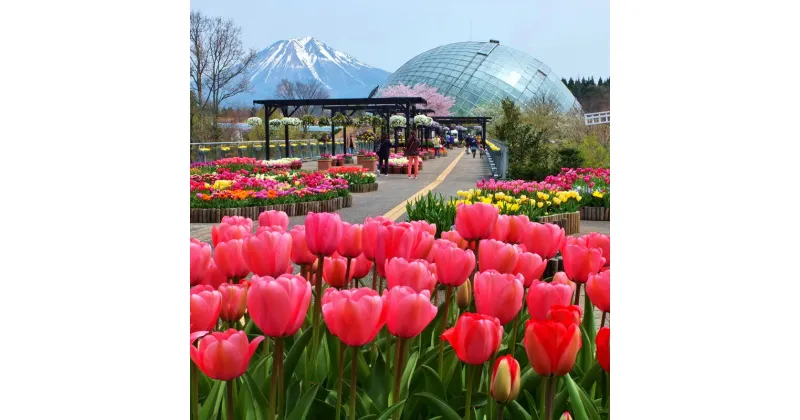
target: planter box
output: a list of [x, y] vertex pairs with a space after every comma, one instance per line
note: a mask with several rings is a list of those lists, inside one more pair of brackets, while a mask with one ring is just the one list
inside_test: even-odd
[[[318, 212], [331, 212], [344, 207], [352, 207], [352, 196], [348, 196], [335, 198], [329, 200], [300, 203], [278, 204], [270, 206], [234, 208], [224, 209], [202, 209], [194, 208], [190, 209], [190, 223], [220, 223], [223, 216], [240, 216], [247, 217], [253, 220], [257, 220], [259, 214], [264, 211], [270, 210], [285, 211], [289, 217], [304, 215], [311, 211]], [[376, 190], [378, 184], [374, 184]]]
[[349, 157], [345, 157], [344, 162], [344, 163], [349, 164], [353, 164], [354, 162], [353, 157], [351, 156]]
[[600, 207], [580, 207], [580, 216], [581, 220], [594, 221], [610, 221], [610, 208]]
[[332, 165], [331, 166], [332, 161], [329, 159], [319, 159], [321, 160], [317, 160], [318, 166], [318, 170], [322, 171], [323, 170], [328, 170]]
[[302, 162], [297, 162], [299, 163], [293, 163], [290, 165], [290, 169], [297, 170], [301, 169], [302, 167]]
[[428, 160], [428, 158], [427, 154], [423, 154], [425, 155], [421, 155], [421, 160], [424, 161]]
[[543, 223], [555, 223], [559, 220], [564, 220], [563, 225], [566, 235], [572, 235], [580, 232], [580, 211], [569, 213], [564, 213], [538, 217], [536, 222]]
[[357, 184], [349, 186], [349, 191], [353, 193], [363, 193], [377, 191], [378, 189], [378, 183], [370, 183], [368, 184]]
[[376, 169], [377, 164], [377, 160], [371, 160], [363, 159], [359, 156], [358, 165], [359, 163], [362, 167], [371, 171], [375, 171]]

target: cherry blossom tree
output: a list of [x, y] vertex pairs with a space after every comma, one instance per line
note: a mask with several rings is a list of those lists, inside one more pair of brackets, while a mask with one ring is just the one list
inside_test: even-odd
[[437, 88], [424, 84], [416, 84], [413, 88], [402, 84], [393, 85], [382, 89], [379, 93], [378, 97], [421, 97], [427, 101], [426, 108], [431, 109], [435, 111], [435, 116], [451, 116], [450, 109], [455, 104], [455, 98], [445, 96], [437, 92]]

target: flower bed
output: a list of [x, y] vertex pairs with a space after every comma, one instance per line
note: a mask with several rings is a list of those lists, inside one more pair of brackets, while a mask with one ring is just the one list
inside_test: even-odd
[[576, 190], [587, 198], [581, 205], [591, 207], [610, 208], [610, 170], [602, 168], [562, 168], [561, 172], [557, 175], [545, 178], [544, 182], [555, 185], [558, 189], [571, 190]]
[[348, 166], [346, 167], [342, 167], [332, 168], [328, 170], [328, 173], [333, 176], [347, 180], [350, 192], [358, 193], [375, 191], [379, 188], [376, 182], [376, 174], [368, 169], [355, 166]]

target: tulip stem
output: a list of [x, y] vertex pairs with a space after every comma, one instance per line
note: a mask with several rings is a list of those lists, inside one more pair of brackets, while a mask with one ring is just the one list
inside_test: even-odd
[[275, 352], [273, 356], [272, 372], [270, 376], [270, 396], [269, 407], [268, 420], [275, 420], [276, 404], [276, 395], [278, 376], [278, 368], [276, 359], [277, 349], [278, 349], [277, 338], [275, 338], [276, 342], [275, 348]]
[[338, 377], [336, 393], [336, 420], [340, 419], [342, 403], [342, 394], [343, 372], [344, 357], [346, 349], [346, 347], [344, 343], [340, 341], [339, 343], [338, 366]]
[[[449, 304], [451, 299], [452, 291], [452, 286], [447, 285], [445, 291], [445, 297], [442, 320], [442, 334], [446, 331], [447, 327], [447, 323], [449, 316]], [[444, 352], [444, 340], [440, 340], [439, 347], [439, 376], [442, 377], [443, 375], [443, 368], [444, 360], [443, 356]]]
[[504, 408], [504, 405], [501, 404], [497, 404], [497, 407], [495, 420], [502, 420]]
[[[347, 257], [346, 262], [345, 283], [343, 284], [347, 284], [350, 274], [351, 265], [352, 259], [349, 257]], [[352, 281], [352, 288], [357, 288], [357, 279], [353, 278]]]
[[[324, 255], [318, 255], [318, 264], [314, 287], [315, 287], [313, 323], [313, 327], [314, 329], [312, 335], [313, 340], [311, 358], [313, 367], [316, 368], [317, 358], [317, 352], [318, 354], [320, 335], [319, 337], [320, 323], [319, 319], [321, 314], [322, 284], [322, 276], [324, 260]], [[313, 372], [317, 372], [315, 368]]]
[[558, 379], [559, 378], [551, 375], [544, 380], [546, 381], [545, 388], [545, 412], [544, 419], [552, 419], [553, 399]]
[[356, 375], [358, 367], [358, 347], [354, 346], [352, 348], [351, 378], [350, 383], [350, 407], [349, 420], [356, 420], [356, 409], [357, 377]]
[[607, 312], [603, 311], [605, 312], [602, 313], [601, 322], [600, 328], [603, 328], [605, 325]]
[[[491, 397], [491, 377], [493, 369], [495, 364], [496, 358], [496, 353], [493, 353], [490, 359], [490, 362], [488, 366], [486, 366], [486, 380], [487, 390], [486, 395]], [[492, 413], [491, 408], [494, 402], [493, 398], [489, 398], [487, 402], [489, 409], [487, 415], [491, 420]]]
[[198, 376], [198, 371], [197, 367], [194, 362], [190, 361], [191, 367], [191, 408], [192, 420], [199, 420], [199, 407]]
[[378, 289], [377, 276], [377, 263], [373, 263], [372, 274], [372, 288], [378, 292], [381, 293]]
[[276, 340], [275, 352], [277, 355], [278, 377], [278, 405], [277, 418], [283, 419], [284, 415], [284, 384], [283, 369], [284, 347], [284, 341], [283, 337], [278, 337]]
[[511, 336], [510, 349], [510, 355], [515, 358], [515, 349], [517, 342], [517, 335], [518, 325], [519, 319], [521, 315], [518, 313], [515, 317], [514, 319], [513, 328]]
[[574, 305], [579, 305], [579, 300], [581, 288], [581, 283], [577, 283], [576, 292], [575, 296]]
[[472, 365], [466, 364], [466, 386], [465, 415], [464, 420], [471, 420], [471, 402], [473, 382], [473, 372]]
[[[399, 336], [396, 341], [395, 374], [393, 392], [393, 399], [392, 404], [396, 404], [400, 398], [400, 384], [403, 371], [403, 365], [404, 359], [403, 355], [404, 351], [404, 347], [406, 340]], [[398, 420], [400, 412], [396, 410], [393, 415], [393, 420]]]
[[226, 382], [226, 395], [227, 415], [227, 419], [234, 419], [234, 394], [233, 390], [234, 386], [234, 380], [230, 380]]

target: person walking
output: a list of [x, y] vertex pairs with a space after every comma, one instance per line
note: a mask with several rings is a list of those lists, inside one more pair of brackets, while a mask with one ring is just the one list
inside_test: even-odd
[[383, 134], [380, 143], [377, 153], [379, 158], [379, 170], [383, 169], [384, 176], [388, 176], [388, 162], [392, 145], [392, 144], [387, 134]]
[[441, 141], [439, 136], [437, 134], [433, 139], [433, 145], [436, 157], [439, 157], [439, 153], [441, 145]]
[[472, 153], [472, 157], [474, 158], [476, 157], [477, 147], [477, 141], [475, 137], [473, 136], [472, 135], [470, 145], [470, 149]]
[[355, 147], [354, 143], [353, 136], [354, 135], [350, 134], [348, 142], [348, 149], [347, 153], [352, 155], [352, 154], [356, 153], [354, 151]]
[[418, 169], [419, 151], [420, 145], [419, 141], [413, 132], [409, 137], [406, 145], [405, 154], [408, 159], [408, 166], [407, 173], [408, 179], [412, 179], [412, 171], [413, 173], [413, 179], [416, 179], [418, 174]]

